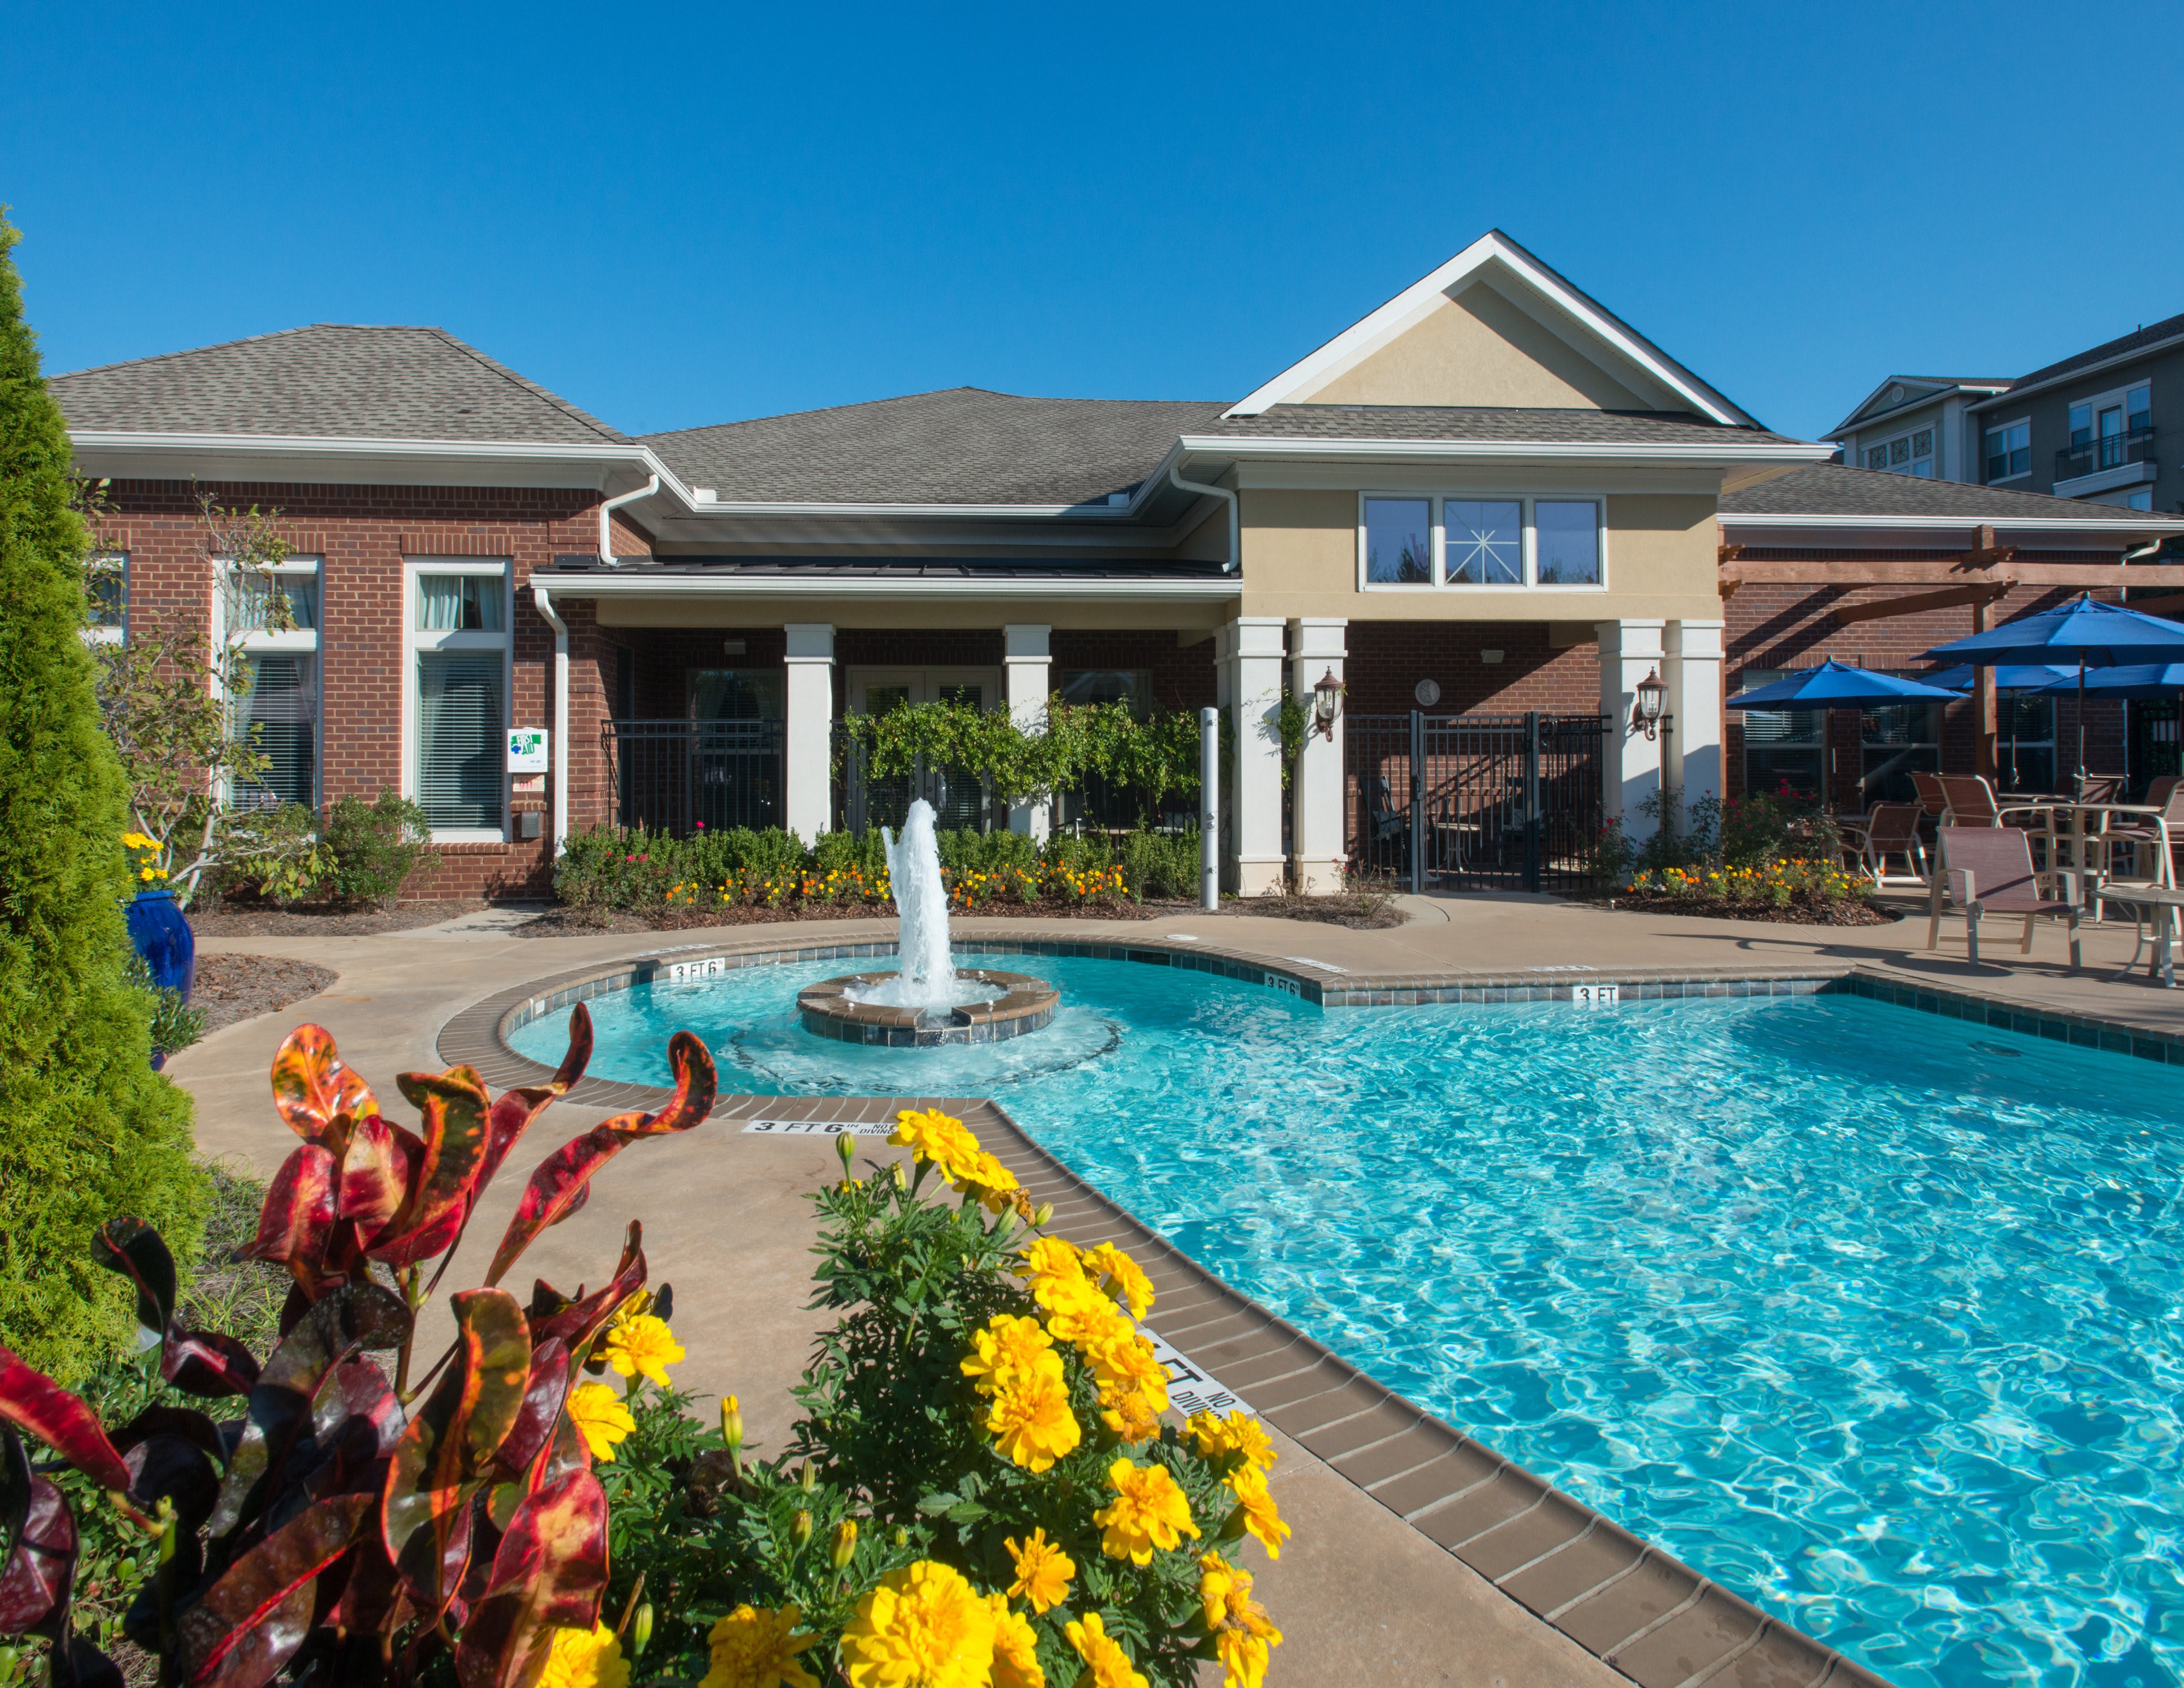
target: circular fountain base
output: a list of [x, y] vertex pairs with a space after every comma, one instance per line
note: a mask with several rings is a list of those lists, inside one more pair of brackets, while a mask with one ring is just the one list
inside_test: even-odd
[[1026, 975], [995, 970], [960, 969], [957, 977], [1000, 988], [999, 996], [954, 1007], [923, 1008], [887, 1006], [854, 1000], [850, 993], [880, 983], [896, 976], [882, 972], [855, 974], [825, 980], [800, 990], [798, 998], [800, 1017], [807, 1030], [847, 1043], [908, 1047], [935, 1047], [945, 1045], [995, 1042], [1044, 1028], [1055, 1018], [1059, 995], [1048, 983]]

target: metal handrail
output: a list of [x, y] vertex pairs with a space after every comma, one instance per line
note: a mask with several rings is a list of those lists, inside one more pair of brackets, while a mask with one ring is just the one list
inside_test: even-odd
[[2150, 423], [2120, 433], [2096, 437], [2057, 450], [2055, 479], [2059, 482], [2149, 459], [2157, 431]]

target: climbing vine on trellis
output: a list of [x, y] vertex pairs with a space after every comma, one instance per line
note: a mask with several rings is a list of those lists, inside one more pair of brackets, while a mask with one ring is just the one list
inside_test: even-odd
[[1128, 788], [1156, 805], [1170, 793], [1190, 798], [1198, 793], [1201, 733], [1195, 711], [1157, 712], [1140, 718], [1123, 702], [1071, 705], [1056, 696], [1028, 728], [1005, 710], [984, 710], [963, 702], [949, 701], [901, 705], [878, 715], [852, 715], [844, 723], [844, 742], [855, 747], [869, 775], [882, 778], [900, 777], [922, 766], [960, 771], [979, 778], [996, 799], [1013, 802], [1040, 800], [1098, 777]]

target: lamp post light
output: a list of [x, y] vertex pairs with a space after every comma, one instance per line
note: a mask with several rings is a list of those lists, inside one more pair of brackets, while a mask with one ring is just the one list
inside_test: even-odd
[[1334, 725], [1339, 710], [1344, 685], [1334, 677], [1330, 666], [1313, 688], [1313, 728], [1331, 742]]
[[1666, 687], [1658, 677], [1658, 671], [1653, 671], [1635, 686], [1631, 727], [1634, 731], [1641, 732], [1650, 741], [1657, 738], [1663, 721], [1666, 696]]

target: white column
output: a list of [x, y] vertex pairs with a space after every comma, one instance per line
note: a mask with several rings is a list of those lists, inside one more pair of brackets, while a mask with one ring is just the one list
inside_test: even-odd
[[827, 624], [789, 624], [786, 626], [786, 691], [784, 764], [784, 825], [808, 844], [830, 827], [832, 808], [833, 627]]
[[1655, 823], [1641, 808], [1661, 784], [1661, 745], [1632, 727], [1636, 685], [1662, 665], [1663, 620], [1630, 620], [1596, 623], [1602, 714], [1608, 717], [1603, 771], [1604, 821], [1621, 822], [1625, 837], [1636, 842], [1652, 837]]
[[1722, 721], [1723, 621], [1671, 620], [1664, 629], [1662, 677], [1667, 689], [1664, 710], [1672, 717], [1666, 734], [1663, 772], [1666, 783], [1679, 793], [1679, 826], [1689, 832], [1692, 805], [1707, 798], [1721, 798], [1724, 789]]
[[[1339, 709], [1329, 738], [1310, 724], [1292, 785], [1293, 842], [1298, 888], [1304, 895], [1330, 894], [1341, 889], [1346, 851], [1344, 719]], [[1305, 705], [1309, 721], [1318, 682], [1329, 673], [1338, 683], [1344, 680], [1346, 621], [1340, 619], [1301, 619], [1290, 621], [1290, 690]]]
[[[1050, 627], [1044, 624], [1011, 624], [1004, 627], [1006, 699], [1011, 715], [1019, 729], [1036, 732], [1042, 722], [1050, 690]], [[1044, 802], [1011, 804], [1009, 824], [1012, 831], [1044, 840], [1050, 830], [1050, 804]]]
[[1223, 824], [1224, 879], [1228, 888], [1245, 897], [1280, 889], [1283, 882], [1281, 755], [1278, 717], [1283, 681], [1284, 621], [1278, 617], [1240, 617], [1219, 629], [1216, 636], [1217, 700], [1233, 725], [1234, 750]]

